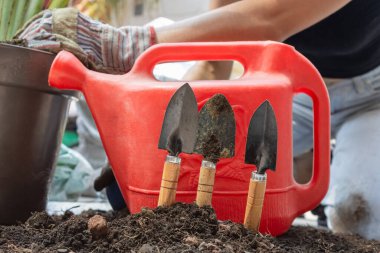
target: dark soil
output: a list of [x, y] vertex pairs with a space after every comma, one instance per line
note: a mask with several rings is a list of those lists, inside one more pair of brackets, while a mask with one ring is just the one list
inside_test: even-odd
[[16, 39], [12, 40], [0, 41], [0, 43], [14, 45], [25, 47], [27, 47], [27, 41], [22, 39]]
[[235, 120], [233, 111], [231, 106], [225, 97], [220, 94], [215, 94], [212, 98], [207, 101], [200, 111], [198, 121], [197, 140], [195, 146], [195, 152], [203, 155], [205, 160], [217, 163], [220, 158], [229, 158], [234, 155], [235, 137]]
[[0, 226], [0, 252], [137, 252], [141, 253], [158, 252], [311, 252], [380, 252], [380, 242], [367, 241], [357, 236], [333, 234], [327, 231], [306, 227], [294, 227], [286, 234], [277, 238], [254, 234], [247, 230], [240, 224], [229, 222], [218, 222], [214, 212], [210, 207], [200, 208], [194, 205], [177, 203], [172, 208], [143, 209], [141, 213], [133, 215], [121, 212], [100, 212], [90, 211], [74, 216], [69, 210], [63, 216], [50, 216], [45, 213], [36, 213], [26, 222], [17, 226]]

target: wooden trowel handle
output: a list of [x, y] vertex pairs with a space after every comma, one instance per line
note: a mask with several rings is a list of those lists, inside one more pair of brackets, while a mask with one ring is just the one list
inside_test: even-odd
[[211, 206], [212, 197], [213, 189], [215, 178], [216, 167], [214, 163], [207, 161], [203, 160], [205, 161], [202, 161], [202, 165], [200, 171], [199, 180], [196, 199], [196, 204], [200, 207], [208, 205]]
[[158, 202], [158, 206], [170, 206], [174, 204], [175, 202], [178, 179], [180, 171], [180, 167], [181, 159], [178, 157], [168, 155], [165, 162], [164, 167], [161, 184]]
[[258, 232], [260, 223], [264, 198], [266, 187], [266, 174], [258, 174], [253, 171], [250, 181], [249, 189], [248, 193], [247, 202], [244, 221], [244, 225], [246, 228], [255, 232]]

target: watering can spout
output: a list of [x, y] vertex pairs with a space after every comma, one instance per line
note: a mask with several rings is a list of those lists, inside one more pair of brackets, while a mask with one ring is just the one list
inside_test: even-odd
[[55, 87], [61, 89], [66, 89], [77, 90], [82, 91], [82, 88], [86, 81], [86, 74], [88, 70], [86, 68], [74, 55], [66, 51], [61, 51], [55, 58], [51, 66], [48, 79], [50, 86]]

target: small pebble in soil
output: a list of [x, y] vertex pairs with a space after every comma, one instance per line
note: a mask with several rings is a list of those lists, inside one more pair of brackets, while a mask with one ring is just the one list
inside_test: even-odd
[[197, 237], [193, 236], [186, 236], [188, 237], [184, 238], [183, 242], [186, 244], [193, 246], [195, 246], [199, 245], [199, 239]]
[[95, 215], [89, 219], [88, 222], [88, 228], [94, 239], [98, 239], [106, 236], [108, 231], [107, 222], [105, 218], [103, 216], [99, 215]]

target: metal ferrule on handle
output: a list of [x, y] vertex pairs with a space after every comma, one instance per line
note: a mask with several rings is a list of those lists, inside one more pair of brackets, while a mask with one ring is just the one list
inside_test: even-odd
[[211, 169], [216, 169], [216, 164], [210, 161], [204, 160], [202, 160], [201, 167]]
[[259, 174], [256, 172], [252, 172], [252, 175], [250, 181], [248, 193], [247, 202], [244, 221], [244, 226], [249, 229], [255, 232], [259, 231], [260, 222], [266, 187], [267, 175], [265, 174]]
[[168, 155], [167, 154], [166, 161], [167, 162], [175, 164], [180, 164], [181, 162], [181, 158], [176, 156]]
[[176, 192], [179, 174], [180, 172], [180, 168], [181, 158], [174, 156], [168, 155], [165, 162], [164, 167], [161, 184], [158, 202], [158, 206], [170, 206], [174, 204], [175, 202]]
[[260, 182], [268, 180], [267, 179], [267, 175], [266, 173], [262, 174], [260, 174], [255, 171], [253, 171], [251, 175], [251, 178], [252, 180]]
[[213, 189], [215, 178], [216, 168], [216, 164], [212, 162], [204, 160], [203, 159], [200, 171], [199, 180], [196, 199], [196, 204], [201, 207], [206, 205], [211, 206]]

